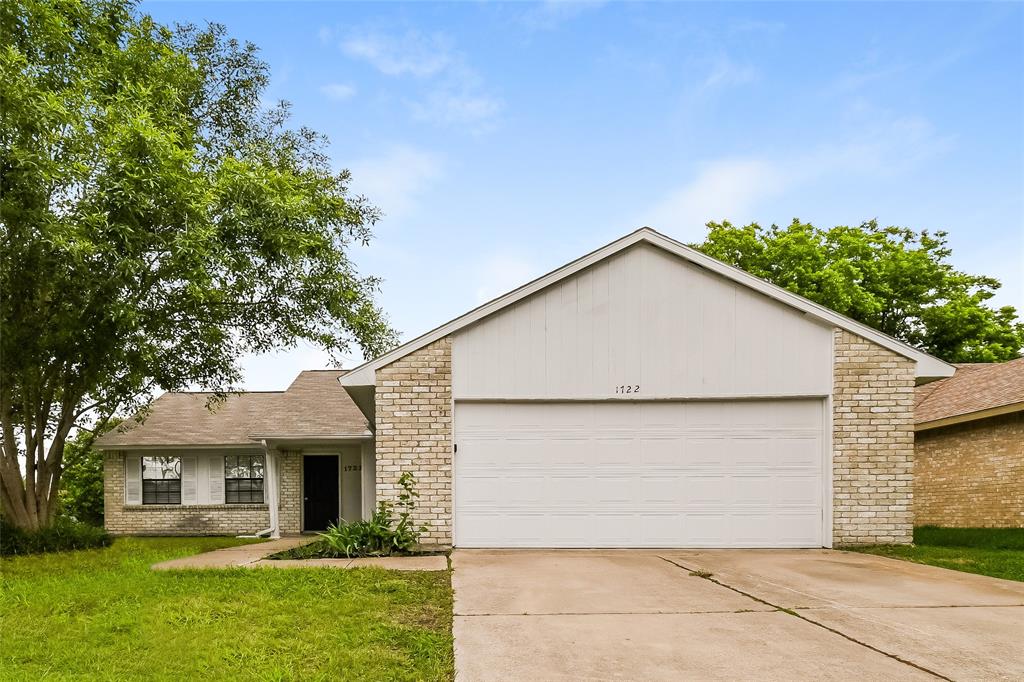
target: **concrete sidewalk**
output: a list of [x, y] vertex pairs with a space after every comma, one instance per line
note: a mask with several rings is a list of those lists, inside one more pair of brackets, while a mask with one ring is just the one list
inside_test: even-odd
[[151, 568], [157, 570], [213, 569], [238, 567], [251, 568], [335, 568], [348, 569], [373, 566], [389, 570], [408, 571], [448, 571], [448, 558], [442, 555], [391, 557], [285, 560], [266, 559], [269, 555], [306, 544], [315, 540], [317, 536], [302, 536], [277, 539], [266, 542], [230, 547], [154, 564]]
[[301, 536], [299, 537], [289, 537], [273, 540], [224, 548], [154, 564], [151, 569], [158, 570], [224, 568], [249, 566], [274, 553], [303, 545], [315, 540], [316, 536]]

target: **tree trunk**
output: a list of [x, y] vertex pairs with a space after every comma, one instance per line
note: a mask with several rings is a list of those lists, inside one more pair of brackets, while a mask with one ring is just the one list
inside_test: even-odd
[[[19, 528], [30, 531], [38, 530], [51, 525], [57, 516], [59, 487], [66, 439], [74, 422], [74, 407], [66, 403], [61, 406], [61, 413], [48, 450], [44, 443], [48, 414], [34, 421], [28, 420], [21, 427], [25, 451], [20, 452], [10, 398], [0, 398], [0, 423], [2, 430], [0, 437], [0, 511], [6, 521]], [[46, 409], [48, 413], [51, 406], [47, 404]]]

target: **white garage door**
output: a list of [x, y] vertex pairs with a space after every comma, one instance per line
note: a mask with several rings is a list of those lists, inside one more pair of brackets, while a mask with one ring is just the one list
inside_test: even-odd
[[761, 400], [757, 401], [695, 402], [458, 403], [456, 407], [455, 502], [455, 545], [467, 547], [822, 547], [823, 402], [819, 400]]

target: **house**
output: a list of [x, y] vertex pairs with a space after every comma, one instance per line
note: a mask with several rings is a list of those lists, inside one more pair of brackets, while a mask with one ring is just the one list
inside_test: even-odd
[[368, 514], [373, 500], [372, 481], [361, 476], [365, 462], [372, 472], [372, 432], [367, 419], [337, 383], [341, 370], [303, 371], [284, 392], [251, 392], [229, 395], [220, 402], [210, 393], [165, 393], [155, 400], [144, 422], [125, 421], [124, 427], [99, 437], [97, 446], [106, 451], [104, 459], [105, 526], [111, 533], [166, 535], [296, 533], [305, 528], [323, 529], [340, 518], [356, 519]]
[[953, 377], [918, 387], [916, 397], [914, 514], [916, 524], [958, 527], [1024, 527], [1024, 358], [1004, 363], [959, 365]]
[[207, 412], [203, 396], [173, 394], [159, 398], [145, 423], [104, 438], [108, 524], [113, 532], [246, 532], [291, 533], [322, 528], [328, 517], [366, 515], [377, 501], [397, 498], [401, 472], [414, 473], [420, 495], [417, 511], [425, 545], [475, 547], [824, 547], [852, 543], [904, 543], [912, 541], [914, 385], [953, 375], [954, 367], [841, 315], [695, 251], [644, 227], [347, 372], [304, 373], [282, 394], [233, 396], [216, 412]]

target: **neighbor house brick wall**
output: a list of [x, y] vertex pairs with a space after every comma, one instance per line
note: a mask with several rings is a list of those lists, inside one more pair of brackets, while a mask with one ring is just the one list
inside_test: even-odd
[[450, 546], [452, 542], [452, 439], [451, 339], [447, 336], [376, 371], [376, 501], [396, 501], [402, 490], [398, 483], [401, 473], [407, 471], [416, 477], [416, 488], [419, 493], [415, 518], [416, 525], [427, 525], [420, 541], [425, 545]]
[[914, 510], [915, 524], [960, 527], [1024, 527], [1024, 413], [1019, 412], [920, 432], [916, 433]]
[[838, 544], [895, 544], [912, 542], [913, 522], [914, 393], [915, 363], [859, 336], [837, 328], [834, 334], [833, 419], [833, 543]]
[[250, 534], [269, 527], [269, 510], [267, 505], [129, 505], [124, 504], [125, 458], [123, 452], [106, 452], [104, 459], [104, 525], [109, 532], [118, 535], [229, 535]]
[[278, 475], [279, 483], [278, 528], [281, 535], [293, 535], [301, 533], [302, 496], [301, 485], [301, 453], [292, 451], [277, 453]]

